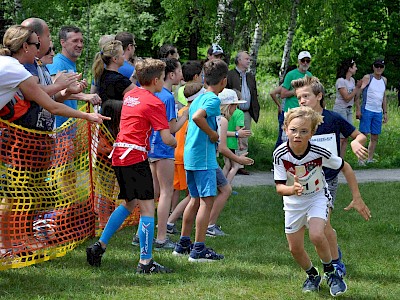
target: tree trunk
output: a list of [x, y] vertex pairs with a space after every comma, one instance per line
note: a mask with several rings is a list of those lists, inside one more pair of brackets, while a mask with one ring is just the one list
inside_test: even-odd
[[257, 60], [259, 48], [261, 44], [262, 38], [262, 30], [260, 25], [258, 24], [260, 23], [256, 23], [253, 39], [250, 51], [251, 63], [250, 68], [250, 72], [255, 76], [256, 74]]
[[233, 0], [219, 0], [218, 3], [217, 11], [216, 34], [214, 39], [215, 43], [217, 43], [223, 48], [226, 60], [228, 63], [230, 60], [230, 56], [233, 49], [232, 49], [234, 41], [234, 34], [233, 34], [235, 28], [236, 22], [237, 9], [233, 7]]
[[189, 42], [189, 60], [197, 60], [198, 58], [198, 44], [200, 36], [199, 26], [200, 16], [199, 10], [196, 8], [192, 8], [189, 14], [190, 33]]
[[282, 84], [289, 64], [290, 58], [290, 53], [293, 41], [293, 37], [295, 32], [297, 22], [298, 8], [298, 7], [300, 0], [293, 0], [293, 2], [289, 24], [286, 42], [285, 43], [282, 59], [282, 61], [279, 73], [279, 84]]
[[385, 69], [386, 77], [388, 77], [388, 87], [398, 87], [400, 79], [398, 73], [399, 68], [400, 70], [400, 56], [399, 52], [400, 44], [400, 34], [398, 31], [398, 25], [400, 21], [400, 9], [396, 1], [386, 1], [387, 8], [389, 20], [388, 25], [387, 40], [385, 54]]

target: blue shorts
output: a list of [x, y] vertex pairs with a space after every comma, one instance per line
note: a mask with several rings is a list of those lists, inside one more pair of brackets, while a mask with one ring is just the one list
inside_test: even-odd
[[364, 134], [369, 134], [369, 133], [377, 135], [381, 134], [383, 116], [382, 112], [378, 113], [369, 111], [369, 110], [364, 109], [363, 111], [362, 109], [362, 115], [360, 121], [360, 126], [359, 130]]
[[193, 171], [189, 170], [186, 170], [186, 176], [188, 188], [190, 194], [192, 198], [197, 198], [201, 197], [202, 198], [207, 197], [216, 196], [217, 192], [217, 182], [216, 169], [211, 170], [197, 170]]

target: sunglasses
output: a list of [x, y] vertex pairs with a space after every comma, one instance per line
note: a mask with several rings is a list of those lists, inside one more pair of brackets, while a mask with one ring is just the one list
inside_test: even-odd
[[38, 51], [40, 48], [40, 44], [41, 46], [40, 42], [31, 42], [27, 41], [26, 43], [29, 45], [35, 45]]
[[377, 68], [382, 68], [382, 69], [386, 66], [378, 64], [374, 64], [374, 67]]
[[310, 63], [311, 61], [311, 59], [307, 58], [302, 58], [300, 61], [303, 63]]
[[49, 55], [51, 52], [51, 51], [55, 52], [56, 48], [55, 50], [55, 47], [49, 47], [49, 48], [45, 55]]

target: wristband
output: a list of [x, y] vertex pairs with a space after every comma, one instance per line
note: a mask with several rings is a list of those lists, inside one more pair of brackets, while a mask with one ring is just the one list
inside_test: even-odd
[[238, 131], [235, 131], [235, 137], [238, 138], [239, 138], [239, 134]]

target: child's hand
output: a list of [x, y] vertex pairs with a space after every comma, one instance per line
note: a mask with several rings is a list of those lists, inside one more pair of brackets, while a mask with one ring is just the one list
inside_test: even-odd
[[360, 196], [358, 197], [353, 197], [353, 199], [352, 201], [344, 210], [348, 211], [352, 209], [353, 208], [366, 220], [368, 221], [371, 217], [371, 214], [369, 209], [365, 203]]
[[246, 130], [244, 126], [242, 129], [241, 127], [238, 131], [238, 134], [239, 138], [242, 138], [251, 136], [252, 134], [250, 130]]
[[248, 152], [247, 152], [240, 154], [240, 164], [245, 165], [250, 165], [254, 164], [254, 160], [248, 157], [247, 156]]
[[294, 176], [293, 194], [294, 195], [301, 196], [303, 189], [304, 189], [301, 183], [300, 183], [297, 175]]
[[218, 133], [216, 131], [212, 131], [210, 135], [209, 136], [209, 137], [211, 141], [212, 142], [214, 143], [218, 141], [219, 137]]

